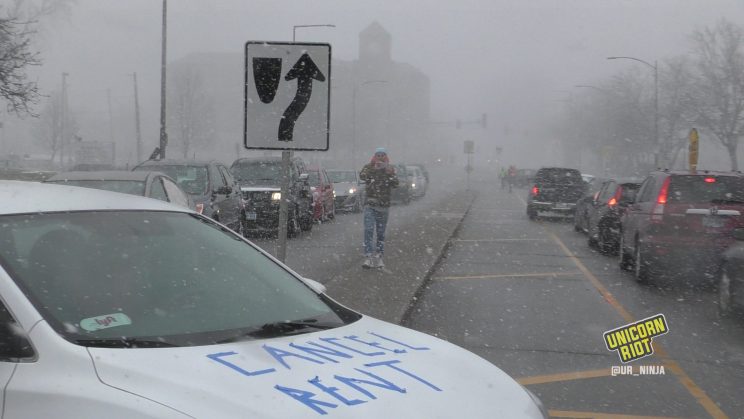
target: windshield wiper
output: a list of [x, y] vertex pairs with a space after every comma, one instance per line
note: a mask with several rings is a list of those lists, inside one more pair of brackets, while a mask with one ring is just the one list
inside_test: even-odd
[[121, 338], [91, 339], [76, 339], [74, 342], [80, 345], [90, 347], [119, 348], [152, 348], [175, 347], [179, 347], [176, 344], [160, 340], [129, 338], [123, 337]]
[[234, 342], [250, 338], [267, 338], [300, 334], [305, 333], [309, 333], [316, 330], [326, 330], [338, 327], [343, 326], [343, 323], [322, 323], [315, 319], [305, 319], [307, 320], [285, 321], [267, 323], [257, 327], [250, 328], [230, 337], [216, 341], [217, 344]]

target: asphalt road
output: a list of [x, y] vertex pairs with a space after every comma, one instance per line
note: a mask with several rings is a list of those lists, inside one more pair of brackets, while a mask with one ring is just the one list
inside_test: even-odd
[[[546, 218], [532, 223], [525, 215], [526, 190], [501, 191], [496, 173], [479, 168], [468, 183], [461, 169], [434, 168], [429, 193], [420, 201], [392, 207], [388, 233], [385, 271], [362, 270], [362, 214], [340, 214], [335, 220], [289, 241], [287, 264], [298, 273], [325, 283], [331, 297], [368, 315], [407, 326], [449, 340], [488, 359], [540, 396], [555, 418], [744, 418], [744, 318], [722, 319], [718, 318], [714, 286], [643, 286], [635, 283], [630, 273], [619, 270], [616, 259], [588, 249], [585, 236], [574, 231], [571, 223]], [[654, 354], [625, 365], [616, 353], [606, 349], [603, 333], [657, 314], [664, 314], [669, 332], [652, 339]], [[275, 239], [258, 239], [253, 241], [273, 254]], [[613, 376], [613, 367], [624, 366], [619, 376]]]
[[[717, 315], [715, 288], [711, 286], [694, 286], [671, 283], [662, 287], [636, 284], [630, 273], [619, 270], [616, 258], [602, 255], [588, 248], [585, 235], [573, 231], [573, 223], [552, 219], [530, 222], [525, 215], [526, 190], [503, 191], [494, 187], [490, 180], [472, 183], [476, 195], [460, 227], [452, 238], [446, 254], [431, 276], [406, 325], [457, 343], [496, 364], [538, 395], [550, 410], [552, 417], [569, 418], [744, 418], [744, 318], [720, 319]], [[602, 333], [660, 313], [665, 315], [669, 332], [652, 339], [654, 354], [630, 363], [633, 375], [612, 376], [612, 367], [622, 366], [618, 354], [606, 348]], [[641, 376], [641, 365], [651, 367]]]

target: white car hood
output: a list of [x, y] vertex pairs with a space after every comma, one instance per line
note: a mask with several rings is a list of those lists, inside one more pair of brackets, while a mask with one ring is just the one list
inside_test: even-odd
[[474, 354], [439, 339], [365, 316], [351, 325], [326, 331], [279, 338], [247, 341], [219, 345], [175, 348], [127, 349], [89, 348], [99, 378], [106, 384], [151, 399], [198, 418], [290, 418], [323, 416], [333, 418], [450, 418], [454, 417], [543, 418], [538, 408], [523, 388], [501, 370]]

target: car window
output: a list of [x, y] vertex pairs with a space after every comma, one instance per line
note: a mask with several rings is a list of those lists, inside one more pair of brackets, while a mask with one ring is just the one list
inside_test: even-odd
[[599, 198], [598, 198], [601, 203], [606, 203], [615, 193], [616, 188], [617, 184], [613, 181], [608, 181], [600, 194]]
[[536, 181], [542, 183], [565, 184], [578, 184], [583, 181], [581, 174], [578, 170], [572, 169], [552, 168], [539, 169], [536, 175]]
[[318, 171], [312, 171], [308, 172], [308, 184], [311, 186], [316, 187], [320, 186], [320, 175]]
[[[266, 258], [254, 248], [217, 225], [182, 213], [127, 211], [105, 211], [5, 216], [0, 216], [0, 236], [11, 235], [24, 245], [17, 248], [18, 258], [2, 262], [8, 265], [15, 281], [58, 333], [73, 341], [82, 339], [158, 338], [183, 345], [203, 345], [234, 334], [239, 330], [287, 320], [317, 318], [324, 322], [341, 322], [339, 315], [320, 297], [278, 265]], [[107, 318], [111, 321], [102, 327], [98, 320]]]
[[164, 173], [176, 181], [181, 188], [187, 193], [193, 195], [206, 195], [209, 183], [207, 167], [199, 165], [171, 165], [167, 164], [159, 165], [155, 164], [151, 165], [138, 166], [133, 170], [158, 171]]
[[652, 200], [653, 195], [655, 191], [655, 185], [656, 183], [654, 177], [650, 176], [643, 183], [639, 192], [639, 196], [636, 202], [647, 202]]
[[230, 168], [235, 178], [242, 184], [259, 184], [269, 182], [278, 182], [281, 178], [281, 163], [272, 161], [258, 161], [248, 162], [245, 161], [241, 162], [237, 162]]
[[672, 176], [671, 178], [668, 195], [670, 202], [685, 203], [744, 203], [744, 178], [736, 176]]
[[231, 174], [227, 168], [221, 165], [218, 165], [218, 168], [225, 180], [227, 185], [233, 187], [231, 186], [235, 183], [234, 179]]
[[29, 340], [27, 339], [25, 334], [11, 314], [4, 303], [0, 300], [0, 362], [17, 362], [22, 359], [29, 358], [34, 356], [34, 351]]
[[163, 186], [165, 189], [168, 196], [169, 201], [177, 205], [189, 208], [189, 201], [188, 197], [175, 183], [170, 180], [166, 178], [161, 178]]
[[163, 179], [160, 175], [153, 180], [151, 187], [150, 197], [156, 199], [168, 202], [169, 200], [168, 196], [164, 188], [163, 183]]
[[327, 173], [331, 182], [335, 183], [344, 182], [357, 182], [356, 172], [352, 171], [328, 171]]

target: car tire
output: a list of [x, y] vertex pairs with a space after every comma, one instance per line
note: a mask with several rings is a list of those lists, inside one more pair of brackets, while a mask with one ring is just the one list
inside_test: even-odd
[[533, 221], [537, 219], [537, 211], [532, 208], [528, 206], [527, 209], [527, 217], [531, 220]]
[[718, 312], [721, 317], [729, 317], [732, 311], [731, 282], [728, 272], [728, 267], [724, 264], [720, 270], [718, 285]]
[[334, 220], [335, 218], [336, 209], [335, 204], [335, 199], [332, 203], [331, 208], [331, 210], [328, 216], [331, 220]]
[[649, 282], [651, 275], [651, 268], [649, 263], [645, 261], [645, 256], [642, 247], [641, 243], [637, 240], [634, 252], [633, 265], [633, 271], [635, 279], [638, 283], [642, 283]]
[[601, 249], [598, 242], [593, 236], [590, 231], [590, 233], [588, 234], [587, 241], [588, 248], [601, 250]]
[[620, 236], [620, 240], [618, 248], [619, 264], [620, 269], [625, 271], [630, 270], [632, 266], [631, 261], [632, 261], [629, 255], [625, 252], [625, 248], [623, 235], [621, 231]]

